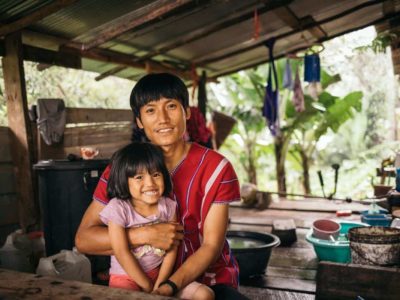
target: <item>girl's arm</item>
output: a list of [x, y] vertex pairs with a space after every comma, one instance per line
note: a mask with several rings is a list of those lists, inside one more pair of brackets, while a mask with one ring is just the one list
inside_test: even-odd
[[[193, 281], [206, 271], [209, 266], [218, 258], [222, 250], [225, 238], [228, 222], [229, 205], [212, 205], [205, 220], [203, 234], [203, 243], [199, 249], [184, 262], [184, 263], [169, 279], [175, 283], [179, 289], [181, 289]], [[157, 289], [157, 293], [168, 296], [172, 295], [172, 288], [168, 285], [165, 284]]]
[[[103, 210], [104, 205], [97, 201], [93, 200], [84, 215], [76, 234], [75, 240], [75, 244], [78, 250], [82, 253], [98, 255], [111, 255], [112, 251], [108, 232], [107, 228], [101, 220], [98, 214]], [[136, 246], [147, 244], [166, 250], [170, 249], [174, 245], [178, 245], [179, 241], [183, 239], [183, 228], [180, 224], [174, 223], [161, 223], [157, 224], [127, 229], [130, 244]]]
[[110, 238], [111, 245], [115, 256], [122, 267], [131, 279], [135, 281], [145, 292], [151, 292], [153, 287], [152, 283], [145, 273], [132, 253], [130, 249], [126, 232], [124, 227], [115, 223], [110, 221], [108, 225], [108, 229]]
[[[156, 290], [161, 282], [166, 280], [171, 275], [175, 262], [177, 254], [177, 246], [173, 246], [166, 254], [164, 258], [160, 268], [158, 277], [154, 285], [153, 291]], [[171, 221], [174, 222], [176, 221], [176, 213]]]

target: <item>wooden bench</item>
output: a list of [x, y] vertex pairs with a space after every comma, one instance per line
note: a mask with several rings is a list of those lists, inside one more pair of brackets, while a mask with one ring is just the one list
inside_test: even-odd
[[329, 262], [320, 262], [318, 266], [316, 292], [316, 299], [331, 300], [335, 299], [352, 300], [357, 299], [358, 295], [362, 299], [374, 300], [383, 299], [392, 300], [399, 299], [400, 295], [400, 269], [393, 267], [385, 267], [351, 264], [345, 264]]

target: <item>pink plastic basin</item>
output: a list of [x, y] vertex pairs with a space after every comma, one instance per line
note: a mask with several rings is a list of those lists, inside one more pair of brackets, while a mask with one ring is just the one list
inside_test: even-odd
[[320, 219], [313, 222], [313, 233], [314, 237], [321, 239], [327, 240], [331, 240], [331, 235], [335, 240], [338, 236], [341, 228], [341, 226], [339, 223], [332, 220], [326, 219]]

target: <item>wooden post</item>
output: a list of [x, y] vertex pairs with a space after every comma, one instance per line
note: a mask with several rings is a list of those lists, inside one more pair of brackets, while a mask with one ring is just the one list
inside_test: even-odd
[[7, 106], [9, 127], [11, 132], [10, 141], [12, 157], [16, 182], [16, 187], [20, 222], [21, 228], [25, 230], [30, 226], [38, 224], [38, 206], [36, 205], [34, 189], [34, 181], [32, 169], [33, 157], [33, 142], [31, 125], [29, 121], [28, 114], [26, 90], [24, 74], [21, 34], [18, 32], [5, 36], [5, 55], [3, 59], [3, 68]]

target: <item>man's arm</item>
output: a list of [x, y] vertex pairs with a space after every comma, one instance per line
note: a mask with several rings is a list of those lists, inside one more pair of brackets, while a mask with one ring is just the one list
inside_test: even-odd
[[[228, 223], [229, 206], [221, 204], [222, 205], [213, 205], [211, 206], [204, 223], [203, 239], [203, 243], [199, 249], [185, 261], [183, 265], [169, 278], [172, 281], [181, 289], [193, 281], [207, 270], [208, 267], [217, 259], [221, 252], [223, 247]], [[167, 285], [163, 285], [156, 290], [157, 295], [158, 294], [170, 296], [173, 290]]]
[[[105, 206], [94, 199], [87, 209], [83, 217], [80, 225], [77, 231], [75, 239], [75, 244], [78, 250], [83, 253], [97, 255], [108, 255], [112, 254], [112, 250], [107, 228], [101, 220], [99, 214]], [[128, 236], [130, 244], [135, 247], [141, 245], [148, 244], [161, 249], [168, 250], [174, 245], [178, 245], [179, 241], [183, 239], [183, 228], [181, 225], [174, 223], [161, 223], [152, 225], [128, 229]]]

